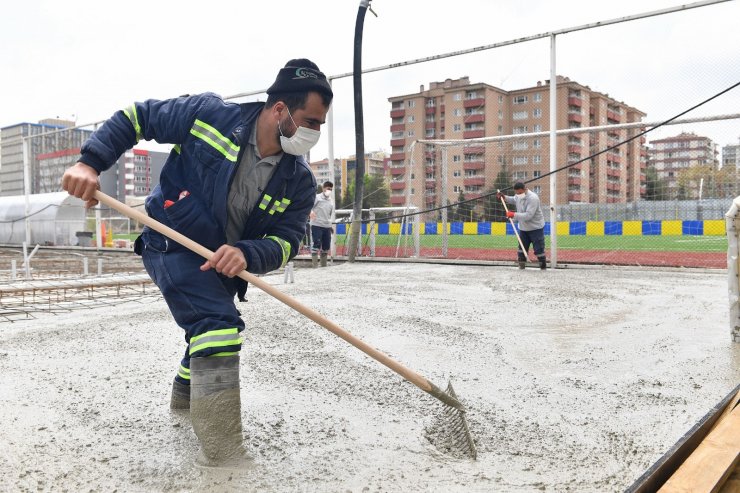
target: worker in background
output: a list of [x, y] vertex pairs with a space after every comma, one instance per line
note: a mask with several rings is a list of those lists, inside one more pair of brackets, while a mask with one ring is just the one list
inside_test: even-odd
[[[517, 222], [519, 226], [520, 238], [523, 246], [517, 246], [519, 270], [525, 268], [530, 245], [533, 245], [534, 252], [538, 259], [540, 270], [547, 269], [545, 250], [544, 228], [545, 224], [544, 218], [541, 208], [540, 200], [537, 194], [530, 190], [521, 182], [515, 182], [514, 187], [515, 196], [508, 196], [499, 192], [496, 197], [501, 201], [502, 197], [508, 204], [515, 204], [516, 212], [510, 210], [506, 212], [507, 217]], [[524, 252], [520, 249], [525, 248]]]
[[333, 184], [330, 180], [323, 183], [321, 193], [316, 194], [314, 205], [311, 211], [310, 216], [311, 235], [313, 242], [311, 247], [312, 265], [314, 268], [317, 266], [319, 253], [321, 267], [326, 267], [327, 263], [327, 256], [331, 247], [332, 225], [332, 216], [334, 211], [333, 194]]
[[[243, 445], [239, 380], [239, 357], [245, 325], [234, 302], [235, 294], [243, 301], [247, 284], [236, 276], [243, 270], [259, 275], [280, 268], [296, 255], [315, 198], [316, 182], [303, 156], [316, 144], [333, 97], [332, 89], [324, 75], [310, 59], [292, 59], [283, 67], [267, 92], [267, 101], [238, 104], [225, 101], [211, 93], [138, 103], [114, 114], [82, 147], [80, 160], [64, 173], [63, 188], [93, 207], [95, 190], [99, 188], [98, 175], [112, 166], [121, 154], [143, 139], [174, 145], [160, 176], [160, 182], [145, 201], [148, 215], [215, 252], [209, 261], [146, 226], [134, 246], [152, 280], [157, 284], [177, 324], [184, 329], [187, 346], [173, 384], [171, 402], [172, 409], [189, 409], [192, 425], [201, 447], [200, 462], [206, 465], [239, 465], [250, 460]], [[154, 325], [148, 336], [153, 344], [145, 350], [154, 350], [162, 338]]]

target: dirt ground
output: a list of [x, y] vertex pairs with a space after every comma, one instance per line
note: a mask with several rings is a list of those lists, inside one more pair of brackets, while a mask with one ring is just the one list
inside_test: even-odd
[[520, 271], [513, 267], [377, 263], [354, 263], [320, 269], [296, 268], [295, 283], [285, 284], [282, 273], [264, 279], [443, 388], [451, 378], [458, 395], [469, 410], [468, 420], [479, 451], [476, 462], [445, 449], [438, 433], [443, 407], [434, 399], [339, 338], [253, 287], [239, 307], [248, 325], [240, 368], [245, 442], [256, 463], [250, 470], [224, 472], [194, 468], [198, 447], [186, 414], [168, 410], [170, 386], [185, 344], [160, 297], [0, 324], [0, 491], [142, 491], [354, 492], [623, 491], [740, 381], [740, 346], [729, 339], [726, 271], [716, 270], [656, 270], [595, 267]]

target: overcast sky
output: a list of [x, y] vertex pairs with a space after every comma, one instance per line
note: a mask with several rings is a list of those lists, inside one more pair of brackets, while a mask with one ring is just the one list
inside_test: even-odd
[[[219, 2], [168, 1], [31, 0], [5, 4], [0, 21], [0, 127], [57, 116], [85, 123], [101, 120], [134, 101], [210, 91], [226, 96], [267, 88], [288, 58], [312, 58], [328, 76], [352, 72], [354, 31], [360, 1], [336, 0], [264, 2], [223, 0]], [[664, 120], [740, 81], [740, 0], [608, 27], [557, 36], [557, 73], [647, 112], [647, 121]], [[678, 0], [623, 0], [616, 2], [585, 0], [461, 0], [454, 1], [372, 0], [370, 5], [379, 17], [366, 13], [362, 49], [363, 68], [377, 67], [680, 5]], [[508, 90], [528, 87], [549, 78], [550, 41], [545, 39], [362, 76], [366, 151], [390, 150], [389, 97], [418, 92], [420, 85], [464, 76]], [[335, 157], [345, 157], [355, 152], [355, 138], [352, 77], [334, 80]], [[714, 139], [720, 146], [739, 143], [740, 120], [712, 124], [675, 126], [647, 140], [690, 130]], [[688, 116], [740, 113], [740, 87]], [[328, 156], [326, 130], [311, 157], [315, 160]]]

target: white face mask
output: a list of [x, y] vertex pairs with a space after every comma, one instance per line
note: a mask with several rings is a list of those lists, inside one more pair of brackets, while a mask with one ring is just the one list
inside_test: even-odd
[[297, 156], [306, 154], [318, 141], [320, 137], [320, 131], [313, 130], [305, 127], [301, 127], [296, 125], [288, 109], [288, 114], [291, 120], [296, 127], [296, 131], [292, 137], [288, 138], [283, 135], [279, 123], [278, 128], [280, 135], [280, 140], [281, 146], [284, 152]]
[[521, 198], [525, 196], [525, 193], [523, 192], [521, 193], [515, 194], [517, 198], [518, 197]]
[[323, 193], [323, 194], [327, 199], [331, 197], [332, 191], [330, 190], [325, 190]]

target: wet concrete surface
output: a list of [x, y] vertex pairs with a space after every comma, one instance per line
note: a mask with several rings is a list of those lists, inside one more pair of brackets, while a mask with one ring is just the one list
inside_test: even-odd
[[740, 381], [740, 346], [729, 339], [726, 272], [722, 271], [673, 271], [602, 268], [520, 271], [513, 267], [354, 263], [320, 269], [296, 268], [294, 284], [284, 284], [280, 274], [265, 279], [444, 389], [449, 379], [468, 410], [468, 421], [478, 449], [477, 462], [445, 449], [439, 402], [334, 335], [255, 288], [248, 290], [248, 302], [239, 305], [248, 326], [241, 356], [241, 399], [246, 448], [255, 462], [248, 470], [224, 471], [194, 468], [199, 449], [186, 412], [169, 411], [171, 383], [184, 348], [181, 330], [174, 324], [163, 301], [121, 304], [0, 325], [0, 491], [306, 491], [327, 492], [426, 491], [623, 491]]

